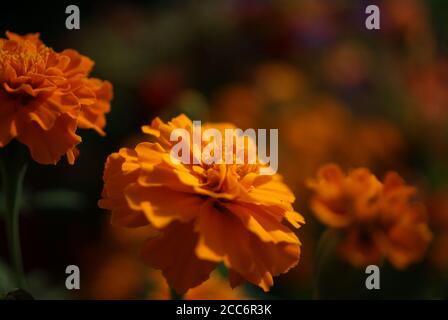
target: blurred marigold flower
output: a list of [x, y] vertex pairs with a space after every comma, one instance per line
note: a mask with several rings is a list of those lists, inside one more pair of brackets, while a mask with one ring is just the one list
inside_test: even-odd
[[415, 99], [419, 118], [422, 117], [431, 126], [439, 130], [446, 127], [448, 112], [448, 93], [446, 89], [448, 81], [448, 61], [441, 60], [429, 64], [419, 65], [413, 65], [406, 71], [406, 82], [408, 86], [408, 90]]
[[139, 298], [139, 294], [144, 293], [145, 285], [143, 280], [146, 276], [147, 271], [144, 265], [136, 259], [132, 259], [131, 255], [124, 251], [103, 251], [100, 257], [98, 255], [98, 248], [96, 248], [95, 253], [92, 253], [89, 260], [85, 259], [93, 266], [88, 265], [89, 270], [87, 283], [84, 289], [82, 288], [84, 295], [82, 298], [102, 300], [115, 300], [134, 299]]
[[416, 189], [406, 184], [397, 173], [389, 172], [382, 183], [367, 169], [363, 168], [356, 169], [345, 175], [337, 165], [330, 164], [324, 166], [319, 170], [317, 178], [307, 180], [308, 187], [314, 191], [314, 195], [311, 200], [311, 207], [317, 218], [323, 223], [330, 227], [341, 229], [344, 235], [339, 247], [341, 255], [355, 266], [364, 266], [370, 264], [378, 264], [386, 257], [396, 268], [402, 269], [422, 258], [432, 238], [428, 225], [425, 209], [422, 203], [414, 200]]
[[28, 146], [33, 159], [42, 164], [56, 164], [65, 153], [70, 164], [73, 164], [78, 153], [76, 147], [81, 141], [81, 137], [76, 134], [77, 128], [95, 129], [99, 134], [104, 135], [103, 129], [106, 123], [104, 114], [110, 111], [110, 102], [112, 98], [112, 85], [108, 82], [93, 78], [87, 78], [93, 66], [93, 61], [73, 50], [67, 49], [59, 53], [43, 44], [39, 38], [39, 34], [30, 34], [21, 36], [11, 32], [6, 32], [7, 39], [0, 38], [0, 147], [4, 147], [14, 138]]
[[424, 1], [420, 0], [395, 0], [393, 1], [385, 1], [382, 5], [383, 22], [384, 35], [396, 45], [403, 43], [407, 45], [411, 52], [417, 52], [420, 54], [432, 54], [435, 48], [435, 43], [428, 11]]
[[261, 95], [263, 95], [267, 101], [274, 103], [284, 103], [289, 102], [301, 94], [302, 94], [305, 86], [305, 81], [303, 75], [299, 73], [297, 69], [287, 63], [271, 62], [260, 65], [255, 72], [255, 85]]
[[369, 80], [370, 72], [370, 67], [369, 63], [370, 57], [367, 50], [359, 44], [347, 42], [335, 45], [334, 47], [325, 54], [322, 60], [322, 70], [327, 81], [339, 88], [348, 89], [352, 90], [358, 88]]
[[[198, 286], [191, 289], [182, 297], [185, 300], [242, 300], [249, 299], [249, 297], [242, 288], [236, 288], [232, 289], [223, 277], [216, 270], [210, 274], [210, 278]], [[154, 300], [167, 300], [171, 299], [170, 289], [162, 275], [159, 271], [151, 271], [149, 274], [149, 281], [150, 285], [153, 289], [147, 299]]]
[[[178, 127], [192, 131], [192, 121], [183, 114], [166, 123], [157, 118], [150, 125], [142, 128], [144, 132], [154, 136], [157, 142], [144, 142], [131, 149], [124, 148], [108, 157], [104, 173], [104, 187], [99, 206], [112, 211], [112, 224], [133, 227], [151, 224], [155, 232], [142, 248], [143, 259], [150, 266], [162, 271], [170, 286], [179, 293], [183, 293], [205, 281], [218, 263], [223, 263], [229, 270], [229, 279], [233, 288], [246, 280], [268, 291], [273, 284], [273, 276], [286, 272], [298, 263], [300, 252], [300, 242], [296, 235], [283, 223], [284, 219], [297, 229], [305, 221], [293, 208], [294, 196], [278, 175], [259, 175], [259, 165], [240, 164], [188, 165], [173, 163], [170, 158], [170, 149], [175, 143], [170, 141], [170, 133]], [[202, 126], [216, 129], [233, 128], [231, 124], [206, 124]]]

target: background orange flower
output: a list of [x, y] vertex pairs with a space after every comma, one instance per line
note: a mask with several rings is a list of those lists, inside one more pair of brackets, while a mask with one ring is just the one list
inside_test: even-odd
[[310, 205], [312, 210], [320, 221], [330, 227], [340, 229], [343, 234], [343, 239], [339, 247], [340, 253], [351, 263], [356, 266], [365, 266], [371, 264], [379, 264], [385, 257], [398, 269], [406, 268], [410, 264], [421, 260], [432, 238], [427, 221], [426, 213], [422, 203], [415, 200], [416, 189], [406, 184], [398, 174], [392, 172], [387, 174], [382, 183], [366, 169], [362, 168], [356, 169], [345, 175], [337, 165], [326, 165], [319, 170], [317, 178], [308, 180], [308, 185], [314, 192]]

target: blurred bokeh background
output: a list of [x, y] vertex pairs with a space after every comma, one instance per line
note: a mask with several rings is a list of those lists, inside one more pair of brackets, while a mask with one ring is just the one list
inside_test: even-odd
[[[102, 170], [107, 155], [123, 146], [133, 146], [143, 138], [139, 127], [157, 116], [167, 120], [182, 112], [194, 119], [232, 122], [242, 128], [279, 128], [279, 171], [297, 196], [295, 208], [305, 216], [307, 224], [297, 232], [303, 244], [301, 262], [286, 275], [278, 277], [272, 290], [267, 294], [248, 285], [232, 292], [218, 270], [207, 287], [190, 293], [188, 298], [313, 298], [314, 264], [315, 247], [323, 228], [313, 217], [308, 208], [309, 195], [303, 180], [314, 175], [319, 165], [334, 161], [346, 169], [364, 165], [381, 178], [387, 170], [395, 170], [418, 189], [426, 204], [435, 237], [423, 261], [400, 272], [384, 264], [381, 276], [381, 291], [367, 291], [364, 286], [365, 273], [334, 259], [322, 282], [321, 298], [448, 298], [448, 2], [441, 0], [358, 0], [244, 0], [172, 1], [162, 0], [145, 2], [78, 2], [81, 13], [81, 30], [65, 29], [65, 3], [39, 4], [3, 4], [0, 13], [0, 34], [8, 30], [19, 33], [40, 32], [43, 41], [58, 51], [71, 47], [96, 61], [93, 76], [112, 81], [114, 88], [112, 111], [107, 118], [106, 139], [88, 131], [80, 131], [84, 141], [80, 146], [81, 155], [73, 168], [63, 161], [56, 166], [31, 165], [27, 177], [21, 228], [24, 261], [31, 292], [38, 298], [96, 299], [169, 298], [169, 293], [160, 274], [143, 266], [138, 257], [138, 247], [145, 237], [145, 230], [128, 230], [110, 227], [108, 214], [96, 206], [102, 187]], [[70, 264], [79, 265], [81, 272], [81, 290], [74, 292], [65, 290], [65, 267]], [[364, 10], [368, 4], [377, 4], [381, 11], [381, 30], [366, 30]], [[2, 231], [0, 235], [0, 276], [4, 285], [8, 284], [8, 254]]]

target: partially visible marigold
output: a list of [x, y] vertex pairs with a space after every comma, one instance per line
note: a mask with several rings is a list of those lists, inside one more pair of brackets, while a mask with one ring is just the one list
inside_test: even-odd
[[[113, 226], [109, 223], [105, 223], [103, 233], [100, 241], [95, 245], [90, 245], [82, 249], [81, 269], [86, 269], [85, 284], [78, 292], [74, 292], [77, 298], [86, 299], [116, 300], [133, 299], [141, 299], [146, 296], [148, 290], [153, 289], [152, 280], [152, 274], [156, 272], [148, 269], [136, 255], [141, 241], [146, 240], [152, 231], [152, 226], [148, 226], [137, 228], [126, 228]], [[148, 284], [146, 280], [151, 281], [151, 285], [148, 289]]]
[[[172, 298], [170, 289], [160, 270], [149, 269], [139, 260], [135, 254], [137, 248], [143, 240], [147, 239], [152, 230], [150, 225], [138, 228], [130, 228], [116, 227], [108, 224], [105, 234], [105, 240], [101, 247], [90, 247], [86, 250], [84, 260], [89, 271], [87, 285], [82, 288], [80, 298], [87, 299], [101, 299], [114, 300], [133, 299], [168, 300]], [[200, 285], [189, 290], [182, 296], [183, 300], [233, 300], [250, 299], [244, 288], [231, 288], [223, 276], [217, 270], [212, 272], [209, 279]], [[99, 250], [101, 254], [97, 255]]]
[[[192, 121], [183, 114], [166, 123], [157, 118], [148, 126], [143, 127], [143, 131], [154, 136], [157, 142], [144, 142], [131, 149], [124, 148], [108, 157], [104, 173], [104, 187], [99, 206], [112, 211], [112, 224], [133, 227], [151, 224], [158, 233], [145, 243], [142, 249], [143, 260], [150, 266], [162, 271], [170, 286], [179, 293], [183, 293], [205, 281], [218, 263], [223, 263], [229, 270], [229, 278], [232, 288], [246, 280], [268, 291], [273, 284], [273, 277], [286, 272], [298, 263], [300, 251], [299, 238], [283, 223], [284, 219], [297, 229], [304, 222], [303, 217], [293, 210], [294, 196], [278, 175], [259, 175], [260, 166], [255, 164], [221, 164], [207, 165], [203, 163], [187, 165], [172, 163], [169, 152], [175, 143], [170, 141], [170, 133], [178, 127], [192, 131]], [[204, 124], [203, 129], [214, 127], [219, 130], [234, 127], [229, 124]]]
[[[210, 278], [198, 286], [191, 289], [186, 292], [181, 299], [188, 300], [242, 300], [249, 299], [249, 297], [242, 288], [231, 288], [225, 279], [216, 271], [211, 273]], [[171, 299], [171, 293], [168, 285], [160, 271], [156, 270], [150, 270], [148, 278], [149, 284], [151, 288], [151, 292], [148, 296], [148, 299], [153, 300], [167, 300]]]
[[145, 289], [145, 284], [144, 280], [147, 273], [146, 267], [139, 260], [135, 259], [127, 252], [118, 250], [102, 252], [101, 256], [98, 257], [98, 248], [96, 248], [96, 253], [92, 253], [89, 261], [92, 266], [88, 265], [89, 269], [87, 284], [82, 289], [83, 295], [80, 297], [84, 299], [107, 300], [115, 300], [136, 299], [140, 298]]
[[365, 266], [369, 264], [378, 264], [384, 259], [388, 259], [396, 268], [402, 269], [422, 258], [432, 238], [423, 204], [415, 199], [416, 191], [414, 187], [407, 185], [397, 173], [389, 172], [382, 183], [367, 169], [363, 168], [356, 169], [345, 175], [337, 165], [330, 164], [322, 167], [319, 171], [317, 178], [308, 180], [307, 184], [315, 192], [311, 202], [311, 208], [319, 220], [326, 225], [343, 231], [343, 239], [339, 247], [340, 253], [352, 264], [356, 266]]
[[7, 31], [7, 39], [0, 38], [0, 147], [4, 147], [14, 138], [27, 146], [34, 160], [42, 164], [56, 164], [64, 153], [68, 159], [69, 163], [73, 164], [78, 153], [76, 147], [81, 141], [81, 137], [76, 134], [77, 128], [93, 129], [104, 136], [105, 113], [109, 112], [112, 95], [112, 85], [108, 82], [93, 78], [87, 78], [93, 66], [93, 61], [73, 50], [67, 49], [59, 53], [43, 44], [39, 38], [39, 34], [30, 34], [22, 36]]

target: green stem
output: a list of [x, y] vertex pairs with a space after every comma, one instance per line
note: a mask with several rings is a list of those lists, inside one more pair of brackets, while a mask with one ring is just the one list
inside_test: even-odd
[[3, 157], [0, 157], [1, 170], [3, 190], [6, 210], [5, 209], [6, 231], [9, 251], [15, 275], [16, 285], [21, 288], [25, 288], [26, 285], [24, 275], [22, 260], [20, 241], [19, 224], [20, 206], [22, 194], [24, 176], [28, 165], [24, 163], [9, 161]]
[[323, 269], [330, 258], [330, 257], [334, 252], [339, 241], [339, 234], [337, 230], [333, 229], [327, 229], [321, 236], [318, 242], [316, 250], [315, 258], [313, 291], [313, 295], [314, 299], [320, 299], [320, 294], [319, 290], [320, 288], [320, 282], [322, 274]]
[[170, 288], [170, 294], [171, 300], [181, 300], [183, 299], [182, 295], [178, 294], [174, 289]]

